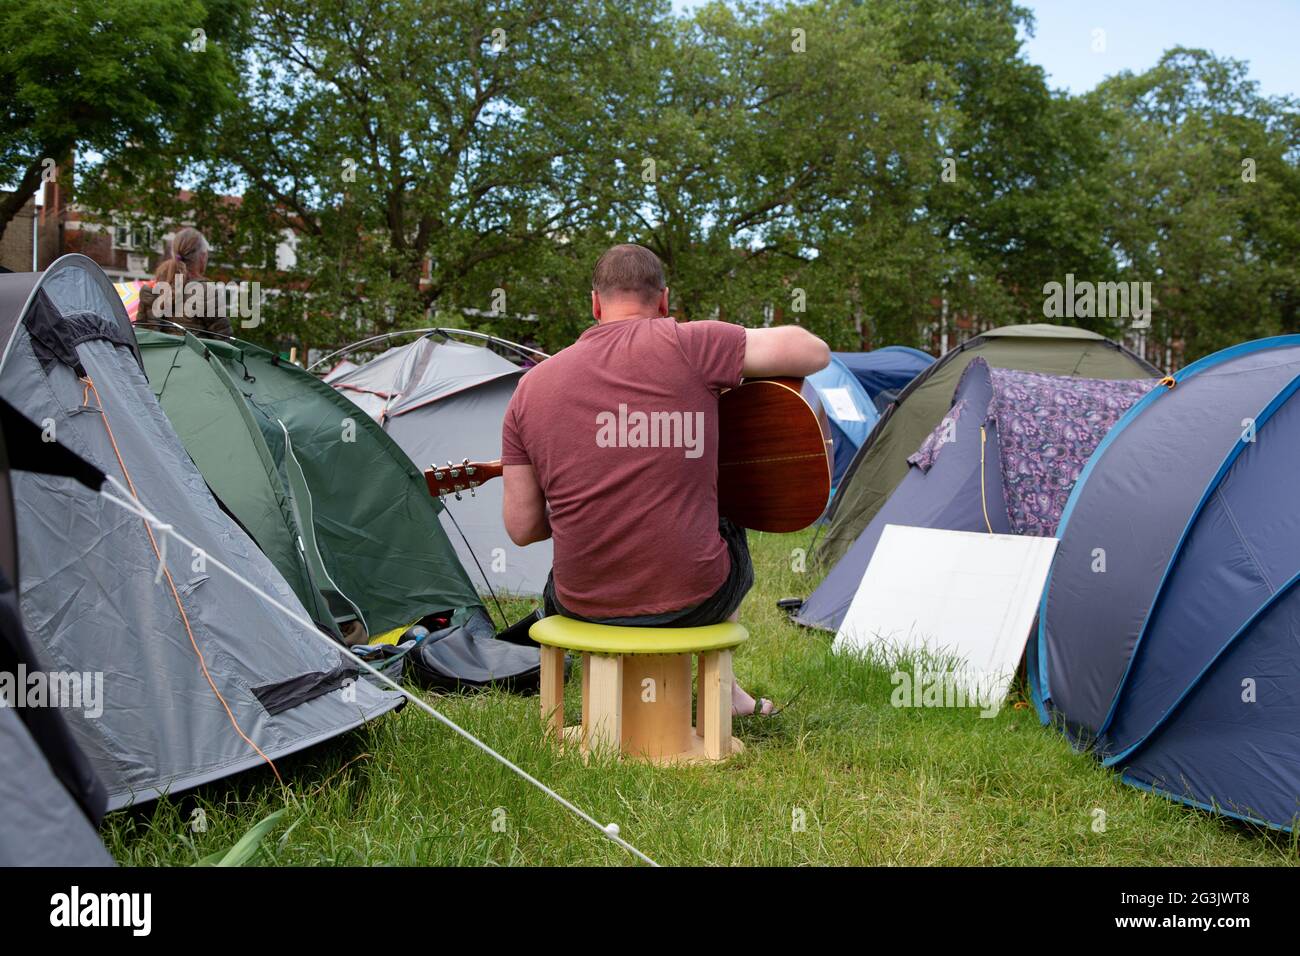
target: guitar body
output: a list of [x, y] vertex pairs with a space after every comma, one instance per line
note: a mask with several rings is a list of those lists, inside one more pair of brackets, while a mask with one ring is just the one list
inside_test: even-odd
[[[798, 531], [814, 523], [826, 508], [830, 495], [832, 451], [828, 421], [813, 391], [796, 378], [750, 379], [722, 394], [719, 401], [720, 422], [718, 491], [719, 513], [747, 529], [780, 533]], [[425, 477], [431, 495], [453, 494], [457, 497], [502, 474], [501, 462], [464, 462], [425, 469]]]
[[829, 501], [831, 482], [831, 444], [827, 419], [811, 388], [805, 393], [800, 378], [749, 379], [720, 397], [719, 480], [719, 512], [739, 525], [757, 531], [790, 532], [807, 528], [821, 516]]

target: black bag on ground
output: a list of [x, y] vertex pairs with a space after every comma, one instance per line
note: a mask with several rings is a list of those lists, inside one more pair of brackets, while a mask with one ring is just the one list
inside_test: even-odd
[[497, 639], [508, 643], [535, 648], [540, 646], [530, 637], [529, 632], [532, 625], [543, 618], [542, 608], [536, 608], [527, 615], [498, 634]]
[[430, 633], [408, 656], [408, 676], [422, 687], [438, 691], [465, 691], [494, 685], [515, 693], [536, 693], [540, 683], [540, 655], [537, 647], [527, 647], [499, 640], [490, 621], [483, 615], [476, 615], [463, 624]]

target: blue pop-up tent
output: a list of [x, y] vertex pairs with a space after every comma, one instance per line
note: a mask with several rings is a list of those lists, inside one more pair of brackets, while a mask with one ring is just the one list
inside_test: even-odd
[[857, 378], [837, 355], [833, 355], [827, 367], [807, 378], [807, 382], [815, 389], [828, 418], [833, 442], [833, 458], [832, 487], [837, 486], [842, 475], [880, 417], [874, 403]]
[[1080, 748], [1090, 748], [1128, 782], [1179, 801], [1289, 830], [1300, 811], [1300, 512], [1295, 487], [1300, 458], [1300, 336], [1284, 336], [1239, 345], [1198, 361], [1134, 405], [1101, 443], [1074, 487], [1058, 528], [1059, 544], [1027, 661], [1032, 694], [1042, 720], [1057, 722]]
[[934, 357], [920, 350], [904, 346], [887, 346], [868, 352], [837, 352], [832, 355], [852, 373], [879, 411], [883, 411], [916, 376], [935, 361]]

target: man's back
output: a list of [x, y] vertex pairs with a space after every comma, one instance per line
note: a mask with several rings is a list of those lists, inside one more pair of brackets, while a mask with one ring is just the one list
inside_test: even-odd
[[745, 329], [720, 322], [677, 323], [669, 318], [641, 318], [601, 324], [587, 330], [577, 342], [524, 375], [507, 412], [503, 433], [503, 462], [507, 465], [532, 465], [549, 507], [555, 552], [554, 577], [558, 597], [566, 608], [585, 617], [606, 618], [655, 614], [695, 606], [714, 593], [729, 573], [727, 548], [718, 531], [717, 494], [718, 393], [739, 383], [745, 354]]

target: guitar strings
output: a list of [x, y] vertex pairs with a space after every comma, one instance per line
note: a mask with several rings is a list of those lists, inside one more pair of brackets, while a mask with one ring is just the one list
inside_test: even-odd
[[448, 504], [444, 500], [442, 509], [450, 518], [465, 544], [501, 616], [503, 629], [507, 629], [511, 626], [508, 618], [477, 556], [451, 510]]

